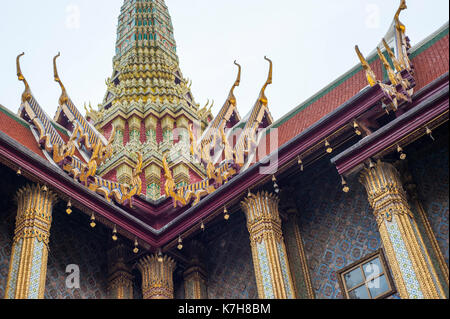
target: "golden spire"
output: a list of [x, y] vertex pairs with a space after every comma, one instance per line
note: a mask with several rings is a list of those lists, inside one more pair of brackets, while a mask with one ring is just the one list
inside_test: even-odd
[[240, 85], [241, 75], [241, 65], [240, 65], [235, 61], [234, 60], [234, 64], [238, 66], [238, 73], [237, 78], [233, 86], [230, 91], [229, 95], [228, 100], [231, 105], [236, 106], [237, 102], [235, 97], [234, 94], [234, 89], [238, 86]]
[[366, 76], [370, 86], [375, 86], [377, 83], [376, 76], [369, 64], [364, 57], [359, 49], [359, 47], [355, 45], [355, 49], [358, 56], [361, 62], [362, 66], [366, 72]]
[[402, 11], [407, 9], [407, 7], [406, 0], [401, 0], [401, 2], [399, 8], [396, 13], [394, 18], [396, 26], [397, 29], [403, 33], [407, 30], [406, 29], [405, 25], [400, 22], [399, 18], [400, 14]]
[[26, 54], [24, 52], [17, 56], [16, 61], [17, 72], [18, 80], [23, 82], [25, 86], [25, 90], [23, 94], [22, 95], [22, 102], [24, 102], [30, 99], [31, 97], [31, 91], [29, 85], [24, 76], [22, 73], [20, 65], [20, 57], [21, 57]]
[[268, 100], [266, 96], [265, 95], [265, 91], [268, 85], [272, 84], [273, 72], [273, 64], [271, 60], [265, 56], [264, 59], [268, 61], [270, 64], [269, 73], [268, 78], [262, 89], [260, 94], [259, 101], [265, 106], [267, 106], [268, 102]]
[[53, 59], [54, 75], [54, 80], [59, 83], [60, 86], [62, 90], [62, 92], [59, 100], [59, 104], [62, 105], [66, 102], [68, 101], [68, 96], [65, 88], [58, 74], [58, 72], [56, 64], [56, 59], [61, 56], [59, 52]]

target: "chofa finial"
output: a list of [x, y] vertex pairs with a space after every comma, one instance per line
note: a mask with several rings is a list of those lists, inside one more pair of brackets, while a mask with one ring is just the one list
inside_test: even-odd
[[62, 92], [59, 100], [59, 104], [62, 105], [66, 102], [68, 101], [68, 96], [65, 88], [59, 76], [56, 63], [57, 58], [61, 57], [60, 56], [60, 52], [58, 52], [58, 53], [53, 59], [54, 74], [54, 78], [55, 82], [58, 82], [61, 88]]
[[22, 102], [24, 102], [30, 99], [31, 97], [31, 91], [29, 85], [24, 76], [21, 70], [20, 63], [20, 58], [26, 54], [23, 52], [17, 56], [16, 61], [17, 74], [18, 80], [23, 82], [25, 86], [25, 90], [23, 94], [22, 95]]

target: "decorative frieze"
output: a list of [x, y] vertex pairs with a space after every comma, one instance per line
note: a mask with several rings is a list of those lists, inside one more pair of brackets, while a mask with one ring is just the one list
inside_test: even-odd
[[147, 193], [146, 194], [148, 199], [154, 200], [158, 200], [161, 196], [161, 169], [158, 165], [154, 164], [150, 164], [152, 165], [147, 166], [145, 170], [146, 182]]
[[244, 200], [241, 204], [247, 218], [247, 225], [250, 235], [253, 258], [258, 289], [258, 294], [261, 299], [294, 299], [295, 295], [294, 288], [281, 227], [281, 221], [278, 209], [279, 200], [276, 195], [266, 192], [260, 192], [256, 194], [252, 194]]
[[393, 165], [379, 161], [374, 167], [365, 169], [361, 175], [360, 180], [367, 190], [369, 202], [373, 208], [388, 261], [391, 266], [397, 288], [402, 299], [432, 299], [445, 298], [444, 292], [439, 282], [434, 268], [429, 258], [428, 252], [418, 231], [417, 225], [408, 203], [406, 193], [402, 185], [399, 173]]
[[16, 223], [10, 265], [5, 297], [5, 299], [43, 299], [44, 297], [48, 255], [48, 248], [52, 218], [52, 209], [57, 199], [56, 194], [51, 191], [45, 186], [33, 184], [25, 186], [18, 191], [16, 196], [17, 210]]
[[121, 164], [117, 169], [117, 181], [122, 184], [126, 184], [130, 185], [132, 180], [133, 172], [132, 173], [133, 170], [129, 165], [125, 164]]

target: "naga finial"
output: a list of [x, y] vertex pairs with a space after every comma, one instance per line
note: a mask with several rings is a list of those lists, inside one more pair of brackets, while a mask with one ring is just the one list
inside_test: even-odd
[[22, 102], [24, 102], [30, 99], [31, 97], [31, 91], [29, 85], [24, 76], [21, 70], [20, 63], [20, 58], [26, 54], [23, 52], [17, 56], [16, 60], [17, 74], [18, 80], [23, 82], [25, 86], [25, 90], [23, 94], [22, 95]]
[[265, 95], [265, 91], [268, 85], [272, 84], [273, 74], [273, 62], [266, 56], [263, 58], [268, 61], [270, 64], [269, 73], [268, 78], [261, 91], [259, 101], [265, 105], [267, 105], [268, 101], [267, 97]]
[[235, 59], [234, 63], [237, 67], [238, 65], [238, 73], [237, 78], [231, 89], [229, 94], [228, 101], [231, 105], [236, 106], [237, 102], [236, 98], [234, 95], [234, 89], [238, 86], [240, 85], [241, 75], [241, 65], [238, 64], [236, 60]]
[[400, 22], [399, 18], [400, 14], [402, 11], [407, 9], [407, 7], [406, 0], [401, 0], [401, 2], [399, 8], [396, 13], [394, 19], [396, 23], [396, 28], [400, 31], [404, 33], [406, 31], [406, 27]]
[[54, 78], [55, 82], [58, 82], [62, 90], [62, 92], [59, 100], [59, 104], [62, 105], [66, 102], [68, 101], [68, 96], [65, 88], [58, 74], [58, 72], [56, 64], [56, 59], [61, 56], [59, 51], [58, 53], [53, 59], [54, 74]]
[[358, 46], [355, 46], [355, 49], [358, 56], [360, 60], [362, 66], [366, 72], [366, 76], [370, 86], [375, 86], [377, 82], [375, 73], [374, 73], [369, 64], [364, 57], [361, 52]]

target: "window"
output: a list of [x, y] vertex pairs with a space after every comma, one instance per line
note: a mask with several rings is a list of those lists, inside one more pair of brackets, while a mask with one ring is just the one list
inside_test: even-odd
[[339, 283], [341, 287], [343, 297], [347, 299], [381, 299], [386, 298], [395, 293], [395, 290], [392, 278], [387, 267], [387, 264], [382, 250], [377, 251], [377, 252], [366, 257], [362, 260], [343, 269], [338, 273], [339, 277]]

